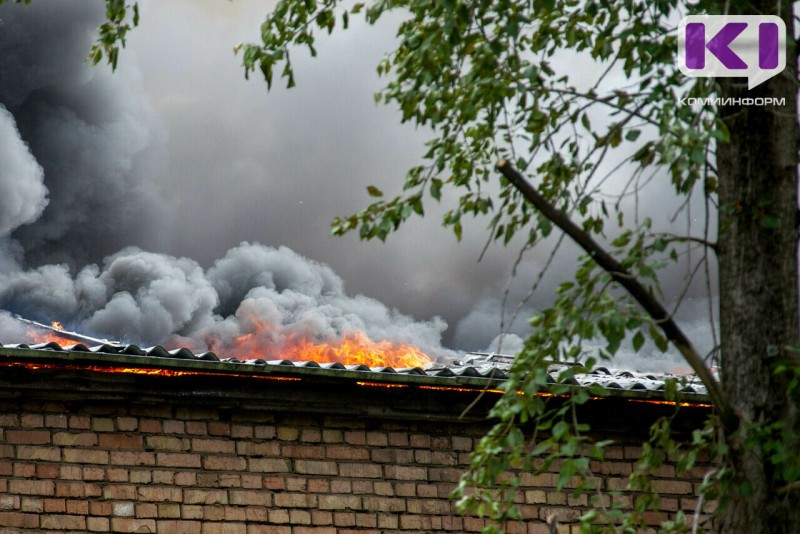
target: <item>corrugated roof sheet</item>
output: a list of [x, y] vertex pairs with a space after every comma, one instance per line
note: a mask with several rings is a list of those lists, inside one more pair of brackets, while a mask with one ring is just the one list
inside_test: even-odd
[[[167, 350], [160, 346], [143, 348], [136, 345], [106, 344], [90, 347], [80, 343], [62, 346], [54, 342], [32, 345], [22, 344], [0, 345], [0, 353], [6, 360], [46, 358], [88, 364], [94, 363], [136, 365], [149, 367], [177, 369], [189, 367], [208, 371], [221, 370], [234, 373], [310, 375], [318, 374], [331, 378], [337, 377], [357, 379], [363, 375], [363, 380], [380, 380], [396, 383], [418, 383], [461, 386], [486, 386], [507, 378], [513, 357], [490, 353], [467, 353], [460, 361], [430, 364], [423, 368], [368, 367], [364, 365], [350, 365], [309, 361], [221, 358], [213, 352], [194, 353], [186, 348]], [[549, 381], [579, 387], [588, 387], [593, 384], [605, 387], [614, 396], [649, 398], [662, 398], [666, 380], [671, 377], [679, 379], [678, 390], [695, 402], [707, 402], [707, 389], [694, 377], [642, 373], [597, 367], [590, 373], [575, 373], [572, 377], [561, 379], [560, 374], [568, 366], [552, 365], [548, 372]]]

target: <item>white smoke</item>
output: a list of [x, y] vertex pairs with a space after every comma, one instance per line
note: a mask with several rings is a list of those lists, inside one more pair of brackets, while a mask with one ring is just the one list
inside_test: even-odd
[[47, 190], [44, 185], [42, 168], [31, 154], [27, 145], [21, 138], [13, 117], [0, 103], [0, 240], [22, 225], [32, 222], [41, 215], [47, 203]]

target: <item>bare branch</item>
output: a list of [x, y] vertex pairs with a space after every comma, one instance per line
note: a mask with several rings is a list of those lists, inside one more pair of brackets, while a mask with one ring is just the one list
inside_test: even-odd
[[713, 402], [720, 412], [722, 420], [730, 427], [735, 421], [717, 382], [701, 356], [670, 314], [648, 289], [644, 286], [613, 257], [607, 252], [585, 231], [576, 224], [563, 212], [555, 207], [547, 200], [506, 160], [500, 160], [497, 164], [497, 169], [521, 194], [526, 200], [563, 231], [592, 257], [595, 262], [603, 269], [637, 301], [663, 332], [668, 340], [673, 343], [706, 387]]

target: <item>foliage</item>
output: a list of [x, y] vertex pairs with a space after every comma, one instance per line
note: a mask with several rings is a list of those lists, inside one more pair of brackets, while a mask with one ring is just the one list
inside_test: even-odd
[[[532, 180], [546, 201], [579, 222], [585, 232], [607, 243], [625, 270], [658, 295], [658, 270], [678, 257], [681, 237], [655, 233], [630, 202], [656, 176], [669, 176], [676, 194], [687, 198], [696, 193], [705, 198], [706, 218], [714, 206], [716, 183], [714, 146], [730, 137], [713, 106], [693, 107], [679, 104], [680, 97], [713, 95], [718, 87], [708, 79], [686, 79], [677, 68], [674, 23], [686, 13], [713, 11], [713, 5], [680, 3], [676, 0], [641, 1], [631, 0], [478, 0], [377, 0], [369, 4], [344, 4], [335, 0], [282, 0], [262, 25], [262, 43], [241, 46], [246, 73], [259, 69], [270, 87], [277, 72], [293, 87], [292, 54], [299, 45], [315, 56], [317, 32], [331, 32], [339, 23], [346, 28], [351, 16], [362, 13], [370, 25], [392, 10], [403, 14], [395, 48], [376, 67], [389, 80], [375, 100], [398, 107], [403, 120], [432, 131], [424, 163], [408, 171], [402, 193], [390, 198], [371, 185], [367, 193], [378, 199], [361, 212], [334, 220], [334, 235], [357, 231], [362, 239], [384, 239], [414, 214], [423, 215], [426, 200], [458, 199], [442, 220], [461, 240], [464, 216], [490, 216], [491, 238], [506, 244], [522, 233], [525, 250], [547, 238], [554, 223], [535, 209], [502, 177], [498, 191], [493, 167], [498, 160], [511, 161]], [[581, 259], [573, 280], [561, 285], [555, 303], [530, 320], [535, 331], [515, 360], [502, 397], [491, 413], [498, 424], [481, 441], [455, 494], [460, 510], [501, 522], [519, 517], [514, 498], [518, 480], [513, 471], [544, 472], [557, 460], [560, 471], [558, 485], [589, 496], [596, 507], [581, 519], [584, 530], [614, 529], [631, 532], [642, 526], [642, 514], [658, 502], [648, 476], [666, 454], [676, 458], [681, 469], [690, 469], [701, 451], [711, 456], [718, 465], [703, 484], [709, 499], [742, 489], [725, 441], [717, 441], [718, 423], [698, 431], [685, 451], [673, 437], [669, 419], [657, 420], [629, 488], [639, 491], [631, 514], [606, 501], [590, 469], [591, 460], [602, 460], [606, 441], [594, 442], [575, 414], [591, 393], [548, 384], [547, 367], [553, 363], [572, 363], [562, 375], [591, 371], [598, 359], [609, 360], [626, 341], [638, 351], [649, 338], [662, 351], [669, 345], [658, 321], [646, 315], [589, 254]], [[765, 454], [788, 488], [798, 479], [797, 460], [785, 447], [797, 438], [779, 423], [741, 428], [740, 437]], [[565, 66], [579, 58], [597, 75], [588, 81]], [[662, 528], [677, 531], [688, 530], [687, 519], [682, 513]], [[707, 245], [695, 270], [709, 261], [708, 225], [698, 242]], [[548, 402], [544, 393], [566, 396], [563, 402]], [[600, 340], [604, 346], [593, 351], [586, 342]]]

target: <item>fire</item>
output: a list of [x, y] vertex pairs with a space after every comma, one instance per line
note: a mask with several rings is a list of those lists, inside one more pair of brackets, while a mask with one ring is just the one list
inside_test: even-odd
[[51, 326], [57, 330], [62, 330], [64, 329], [62, 324], [58, 321], [53, 321], [51, 324]]
[[35, 344], [48, 343], [53, 342], [58, 343], [61, 347], [75, 345], [75, 340], [60, 336], [56, 333], [42, 330], [28, 329], [27, 333], [28, 343]]
[[353, 332], [346, 334], [339, 340], [326, 343], [315, 343], [307, 339], [298, 337], [287, 337], [278, 342], [268, 332], [259, 331], [237, 337], [231, 342], [224, 343], [218, 350], [214, 347], [220, 343], [208, 340], [209, 346], [218, 353], [243, 359], [276, 358], [298, 361], [314, 361], [320, 363], [332, 363], [336, 362], [346, 365], [362, 364], [371, 367], [379, 367], [388, 366], [396, 368], [422, 367], [433, 362], [431, 358], [413, 345], [386, 340], [374, 341], [361, 332]]

